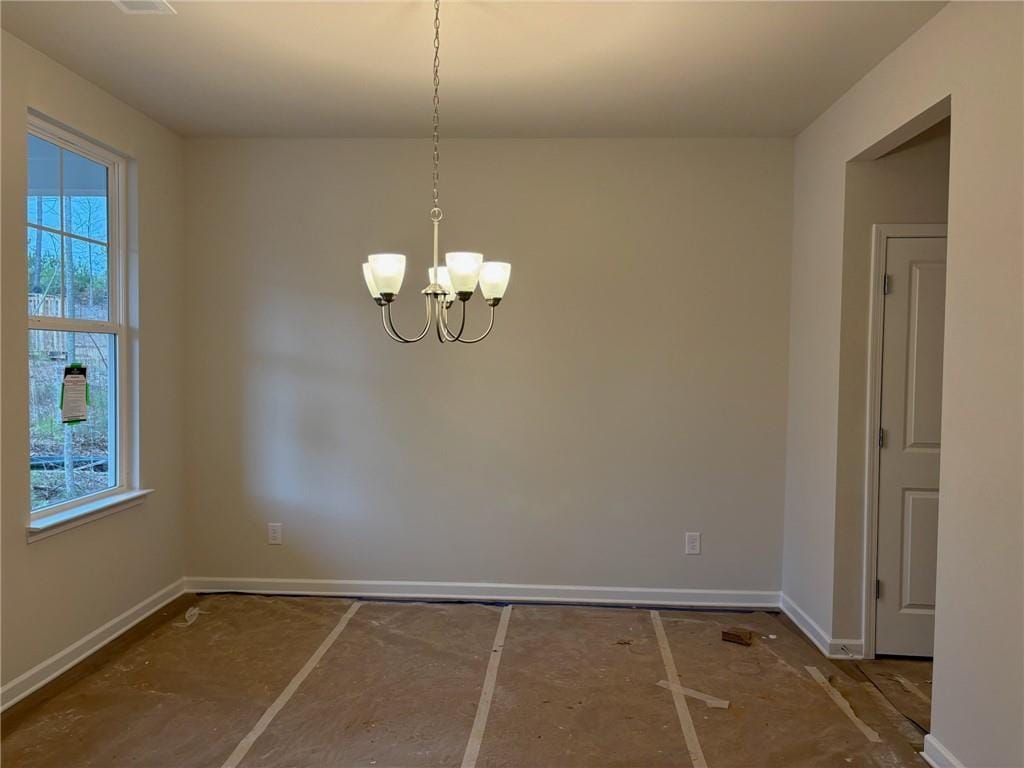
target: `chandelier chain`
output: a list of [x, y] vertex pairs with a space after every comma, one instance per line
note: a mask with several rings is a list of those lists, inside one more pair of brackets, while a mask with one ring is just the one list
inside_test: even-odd
[[438, 188], [439, 182], [439, 78], [440, 20], [440, 0], [434, 0], [434, 29], [433, 88], [433, 172], [432, 176], [433, 188], [433, 205], [432, 216], [440, 213]]

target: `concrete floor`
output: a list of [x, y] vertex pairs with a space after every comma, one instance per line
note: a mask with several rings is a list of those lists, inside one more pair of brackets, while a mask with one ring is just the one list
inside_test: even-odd
[[[832, 664], [776, 616], [764, 614], [520, 605], [440, 604], [361, 602], [353, 614], [350, 599], [210, 595], [188, 599], [203, 611], [190, 626], [183, 622], [184, 600], [3, 715], [2, 762], [7, 766], [56, 768], [141, 766], [146, 768], [360, 766], [411, 768], [415, 766], [511, 767], [572, 766], [879, 766], [924, 766], [913, 747], [914, 729], [871, 686], [868, 677]], [[730, 625], [752, 629], [755, 643], [749, 647], [722, 642], [721, 629]], [[507, 636], [495, 646], [502, 612], [507, 618]], [[669, 683], [666, 660], [676, 666], [678, 685]], [[660, 644], [656, 621], [664, 628]]]

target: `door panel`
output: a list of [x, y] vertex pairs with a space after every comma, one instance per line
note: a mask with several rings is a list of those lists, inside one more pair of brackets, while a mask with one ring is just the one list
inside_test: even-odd
[[929, 490], [907, 490], [904, 495], [903, 526], [903, 541], [901, 571], [901, 610], [923, 610], [933, 614], [935, 606], [935, 591], [938, 507], [938, 492]]
[[933, 262], [912, 262], [910, 266], [908, 350], [907, 365], [908, 371], [906, 416], [907, 426], [905, 431], [907, 448], [939, 451], [941, 420], [941, 390], [943, 351], [945, 264]]
[[886, 268], [890, 289], [884, 304], [880, 424], [885, 438], [879, 452], [878, 539], [878, 574], [880, 586], [876, 607], [876, 654], [931, 656], [933, 648], [941, 417], [945, 282], [945, 237], [889, 237], [886, 243]]

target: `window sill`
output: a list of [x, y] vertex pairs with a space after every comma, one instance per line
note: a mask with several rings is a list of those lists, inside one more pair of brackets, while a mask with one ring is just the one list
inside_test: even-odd
[[79, 505], [73, 508], [33, 522], [27, 527], [27, 539], [30, 543], [88, 523], [118, 512], [140, 505], [154, 489], [140, 489], [104, 497], [97, 500]]

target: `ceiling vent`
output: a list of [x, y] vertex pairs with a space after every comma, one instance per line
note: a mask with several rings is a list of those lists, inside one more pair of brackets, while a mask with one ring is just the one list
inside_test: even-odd
[[114, 4], [123, 12], [127, 14], [148, 14], [173, 15], [177, 13], [167, 0], [113, 0]]

